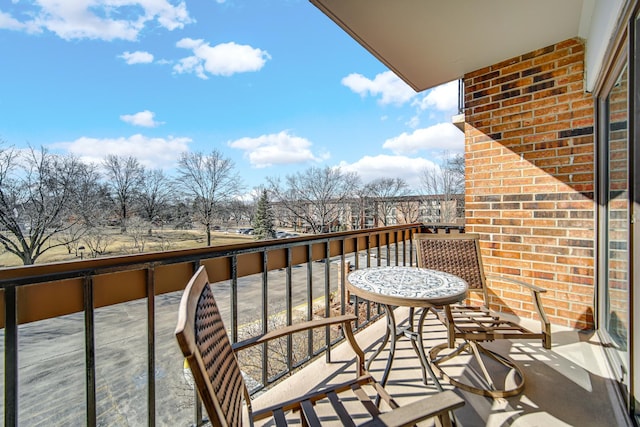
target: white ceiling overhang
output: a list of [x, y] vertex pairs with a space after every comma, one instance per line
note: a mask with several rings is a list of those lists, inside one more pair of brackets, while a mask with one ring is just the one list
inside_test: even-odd
[[420, 91], [460, 78], [465, 74], [552, 44], [585, 34], [591, 18], [590, 11], [593, 6], [593, 0], [365, 0], [309, 0], [317, 7], [414, 89]]

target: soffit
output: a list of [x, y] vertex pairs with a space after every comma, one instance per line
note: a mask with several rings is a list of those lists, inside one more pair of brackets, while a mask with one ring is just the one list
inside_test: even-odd
[[579, 35], [584, 29], [580, 27], [584, 0], [404, 0], [400, 1], [380, 0], [309, 0], [414, 89], [420, 91], [460, 78], [464, 74]]

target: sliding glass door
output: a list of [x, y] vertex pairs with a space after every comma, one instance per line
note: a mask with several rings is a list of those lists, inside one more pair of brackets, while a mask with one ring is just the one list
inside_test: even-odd
[[639, 19], [636, 15], [623, 30], [629, 37], [620, 37], [620, 43], [601, 90], [598, 95], [598, 197], [599, 203], [598, 240], [598, 332], [604, 343], [613, 374], [620, 385], [620, 389], [630, 412], [638, 418], [640, 407], [636, 401], [640, 387], [640, 328], [634, 327], [638, 322], [635, 307], [640, 307], [640, 292], [634, 292], [634, 286], [640, 275], [640, 263], [636, 262], [640, 238], [633, 228], [637, 217], [640, 185], [636, 170], [639, 152], [636, 142], [640, 133], [640, 66], [640, 30]]
[[603, 101], [601, 112], [602, 134], [601, 157], [603, 161], [601, 194], [603, 203], [601, 228], [600, 254], [601, 271], [600, 292], [600, 329], [608, 343], [609, 355], [615, 375], [628, 391], [629, 387], [630, 305], [630, 266], [629, 253], [630, 231], [629, 227], [630, 209], [629, 186], [629, 118], [628, 67], [625, 63], [621, 70], [614, 75], [611, 87]]

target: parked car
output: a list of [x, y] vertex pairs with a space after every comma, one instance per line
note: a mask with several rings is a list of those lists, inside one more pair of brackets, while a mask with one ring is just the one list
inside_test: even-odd
[[297, 237], [300, 236], [296, 233], [292, 233], [284, 231], [276, 231], [275, 236], [277, 238], [282, 238]]

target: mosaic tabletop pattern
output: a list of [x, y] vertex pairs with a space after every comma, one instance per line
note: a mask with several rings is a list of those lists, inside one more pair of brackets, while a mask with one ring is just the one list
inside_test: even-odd
[[391, 266], [387, 267], [374, 267], [357, 270], [349, 274], [348, 279], [354, 292], [361, 290], [373, 295], [428, 302], [440, 302], [444, 301], [451, 302], [459, 301], [465, 297], [468, 287], [467, 283], [462, 279], [454, 275], [439, 271], [414, 267]]

